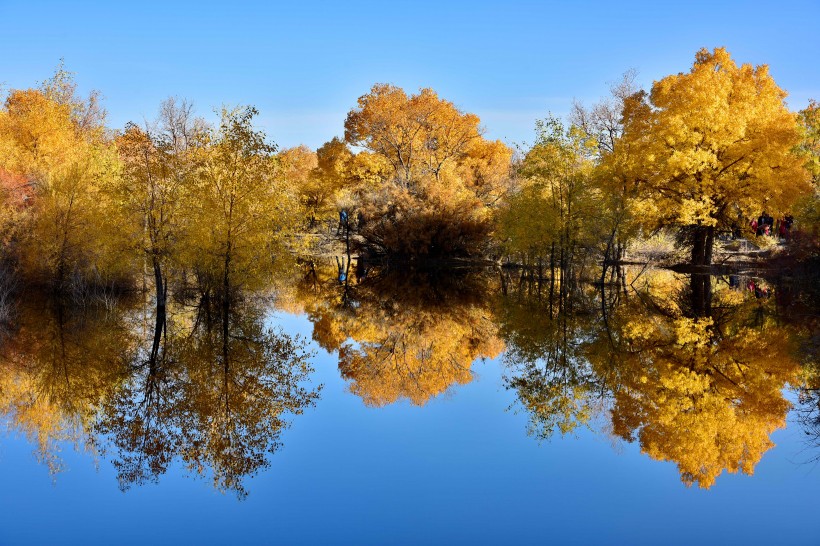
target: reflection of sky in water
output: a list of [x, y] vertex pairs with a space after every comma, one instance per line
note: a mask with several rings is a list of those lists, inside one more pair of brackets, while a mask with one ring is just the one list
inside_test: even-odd
[[[539, 444], [526, 434], [527, 414], [509, 411], [515, 392], [503, 389], [499, 359], [472, 365], [477, 378], [420, 408], [403, 401], [380, 408], [369, 408], [347, 390], [347, 383], [340, 377], [336, 358], [317, 348], [312, 382], [325, 384], [317, 406], [292, 419], [293, 426], [282, 435], [284, 447], [271, 458], [271, 468], [245, 482], [250, 495], [243, 503], [213, 490], [208, 480], [187, 478], [179, 465], [160, 478], [159, 485], [145, 485], [120, 493], [112, 465], [102, 456], [97, 471], [89, 455], [63, 451], [68, 470], [51, 482], [46, 468], [35, 461], [29, 444], [19, 437], [3, 438], [0, 448], [0, 544], [68, 543], [133, 544], [182, 543], [453, 543], [570, 542], [667, 544], [718, 543], [783, 543], [804, 539], [814, 516], [814, 497], [820, 482], [820, 469], [798, 463], [809, 458], [798, 426], [775, 432], [772, 438], [778, 446], [765, 454], [752, 476], [723, 473], [710, 491], [684, 487], [674, 464], [654, 461], [640, 454], [637, 442], [613, 448], [605, 436], [580, 429], [575, 436]], [[273, 322], [310, 340], [312, 325], [303, 317], [278, 313]]]

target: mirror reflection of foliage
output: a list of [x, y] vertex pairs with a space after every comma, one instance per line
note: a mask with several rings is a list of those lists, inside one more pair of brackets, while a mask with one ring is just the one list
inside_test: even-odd
[[788, 277], [778, 279], [774, 287], [779, 321], [788, 325], [792, 331], [797, 346], [796, 355], [802, 366], [802, 374], [798, 392], [797, 418], [803, 427], [810, 461], [820, 460], [820, 377], [820, 313], [820, 285], [816, 280], [816, 265], [807, 264], [800, 267], [793, 267]]
[[775, 300], [762, 280], [756, 280], [757, 292], [738, 276], [729, 280], [697, 275], [687, 278], [665, 271], [631, 270], [615, 283], [599, 283], [594, 291], [572, 289], [565, 293], [538, 288], [537, 279], [524, 276], [516, 283], [506, 280], [498, 306], [499, 335], [506, 341], [507, 387], [517, 390], [518, 400], [530, 415], [530, 432], [540, 439], [548, 438], [555, 432], [568, 433], [609, 411], [612, 433], [625, 441], [639, 441], [642, 451], [654, 459], [672, 461], [678, 466], [683, 483], [710, 487], [722, 471], [752, 473], [763, 454], [773, 446], [769, 436], [784, 425], [790, 405], [783, 394], [784, 388], [798, 380], [800, 367], [794, 356], [793, 329], [775, 319]]
[[383, 406], [405, 398], [419, 407], [456, 384], [465, 384], [472, 380], [471, 364], [479, 357], [496, 357], [504, 347], [497, 337], [485, 296], [489, 280], [482, 272], [441, 273], [418, 271], [390, 271], [359, 264], [348, 269], [341, 265], [315, 263], [308, 267], [300, 291], [306, 313], [314, 325], [314, 338], [325, 350], [338, 350], [340, 372], [350, 382], [350, 391], [362, 398], [367, 405]]
[[29, 293], [16, 312], [16, 327], [0, 345], [0, 415], [8, 430], [22, 433], [35, 446], [38, 458], [47, 465], [52, 474], [63, 469], [59, 453], [64, 442], [74, 443], [75, 447], [96, 451], [97, 441], [91, 431], [97, 414], [107, 399], [127, 376], [129, 362], [135, 349], [136, 340], [124, 315], [125, 308], [113, 307], [104, 308], [98, 305], [79, 308], [58, 300], [42, 300]]
[[264, 325], [264, 307], [249, 297], [229, 302], [201, 300], [193, 312], [177, 314], [168, 322], [159, 351], [154, 354], [143, 351], [134, 362], [134, 374], [108, 406], [100, 430], [110, 435], [119, 455], [116, 462], [122, 487], [157, 480], [175, 459], [181, 460], [193, 473], [210, 476], [217, 490], [235, 492], [241, 499], [248, 494], [243, 481], [269, 466], [269, 456], [281, 447], [280, 435], [289, 425], [288, 416], [298, 415], [315, 404], [319, 390], [306, 384], [312, 371], [303, 341]]
[[708, 276], [693, 275], [683, 290], [673, 280], [645, 282], [632, 301], [615, 309], [610, 324], [613, 337], [618, 339], [618, 359], [613, 385], [612, 421], [615, 434], [628, 441], [638, 440], [644, 452], [656, 459], [673, 461], [678, 465], [683, 483], [709, 487], [723, 470], [752, 474], [763, 453], [774, 446], [769, 437], [776, 429], [784, 427], [790, 405], [781, 391], [795, 380], [798, 372], [787, 332], [772, 319], [768, 306], [738, 286], [718, 285]]
[[502, 291], [497, 299], [495, 315], [501, 337], [507, 346], [503, 359], [506, 368], [505, 387], [516, 391], [518, 401], [530, 416], [528, 433], [540, 440], [547, 440], [557, 431], [563, 435], [570, 433], [580, 426], [587, 425], [594, 415], [600, 412], [603, 386], [585, 358], [586, 340], [593, 336], [597, 327], [594, 315], [595, 303], [595, 291], [571, 282], [568, 290], [555, 290], [553, 285], [543, 286], [540, 278], [522, 275], [514, 276], [505, 270], [502, 274]]

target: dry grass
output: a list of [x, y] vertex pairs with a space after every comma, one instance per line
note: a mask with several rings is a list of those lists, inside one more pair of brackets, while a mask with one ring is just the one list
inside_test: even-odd
[[677, 248], [674, 235], [670, 232], [666, 231], [660, 231], [648, 237], [638, 237], [631, 242], [627, 250], [627, 254], [630, 259], [639, 261], [656, 262], [678, 261], [684, 256], [684, 252]]

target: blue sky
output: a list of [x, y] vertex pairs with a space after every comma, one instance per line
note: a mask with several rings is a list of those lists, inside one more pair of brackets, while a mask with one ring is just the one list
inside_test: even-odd
[[636, 68], [643, 87], [666, 75], [688, 70], [699, 47], [726, 46], [738, 62], [769, 65], [776, 82], [790, 93], [789, 104], [794, 110], [804, 107], [810, 97], [820, 98], [820, 35], [816, 28], [818, 0], [803, 2], [554, 2], [410, 2], [392, 1], [347, 3], [177, 2], [44, 2], [0, 0], [0, 80], [6, 88], [32, 87], [50, 75], [62, 56], [84, 92], [95, 88], [103, 93], [112, 128], [153, 117], [161, 100], [171, 95], [190, 98], [205, 117], [222, 104], [254, 104], [260, 111], [259, 123], [282, 148], [304, 143], [314, 148], [342, 132], [345, 114], [375, 82], [389, 82], [411, 90], [430, 86], [464, 110], [479, 114], [488, 136], [512, 143], [530, 140], [534, 121], [550, 112], [566, 115], [574, 98], [590, 103], [607, 93], [608, 85], [630, 68]]

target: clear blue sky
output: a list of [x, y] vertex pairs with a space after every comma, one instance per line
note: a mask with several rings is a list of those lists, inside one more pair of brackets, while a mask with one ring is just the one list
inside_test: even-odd
[[818, 0], [770, 2], [509, 2], [392, 1], [314, 4], [310, 2], [268, 3], [235, 0], [228, 2], [47, 2], [0, 0], [0, 81], [8, 88], [32, 87], [50, 75], [62, 56], [84, 92], [95, 88], [103, 93], [112, 128], [153, 117], [161, 100], [173, 94], [193, 100], [199, 113], [208, 116], [221, 104], [253, 104], [262, 112], [259, 121], [274, 141], [286, 148], [303, 142], [314, 148], [342, 132], [345, 114], [375, 82], [389, 82], [411, 90], [430, 86], [465, 110], [479, 114], [489, 137], [515, 142], [531, 140], [533, 121], [549, 112], [564, 116], [575, 98], [589, 103], [606, 94], [609, 84], [630, 68], [636, 68], [643, 87], [666, 75], [689, 70], [699, 47], [726, 46], [738, 62], [769, 65], [776, 82], [790, 93], [789, 104], [794, 110], [804, 107], [810, 97], [820, 98]]

